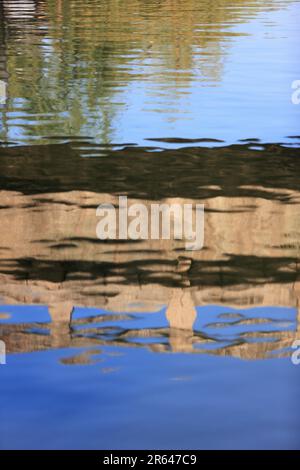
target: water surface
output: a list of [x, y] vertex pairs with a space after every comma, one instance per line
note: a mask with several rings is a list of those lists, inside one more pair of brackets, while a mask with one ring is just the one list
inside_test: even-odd
[[144, 145], [147, 138], [216, 138], [231, 143], [243, 138], [256, 137], [268, 142], [278, 142], [291, 135], [299, 135], [299, 107], [291, 103], [291, 83], [300, 77], [299, 54], [298, 50], [300, 10], [298, 1], [282, 0], [219, 0], [213, 3], [208, 0], [145, 1], [141, 0], [116, 1], [111, 0], [23, 1], [3, 0], [0, 9], [1, 40], [0, 59], [0, 79], [7, 81], [8, 99], [2, 107], [0, 140], [28, 143], [42, 142], [44, 138], [89, 136], [99, 143], [134, 143]]
[[[267, 448], [299, 449], [300, 445], [299, 405], [300, 369], [291, 362], [294, 341], [300, 338], [300, 277], [299, 106], [291, 104], [291, 83], [300, 78], [298, 46], [299, 2], [290, 0], [147, 1], [137, 0], [2, 1], [0, 5], [0, 79], [6, 83], [7, 96], [0, 106], [0, 339], [6, 343], [7, 364], [0, 367], [0, 448], [144, 449]], [[127, 195], [130, 202], [143, 202], [148, 209], [152, 202], [200, 203], [205, 205], [205, 248], [188, 253], [180, 240], [112, 241], [102, 242], [96, 238], [96, 209], [102, 202], [118, 204], [118, 195]]]

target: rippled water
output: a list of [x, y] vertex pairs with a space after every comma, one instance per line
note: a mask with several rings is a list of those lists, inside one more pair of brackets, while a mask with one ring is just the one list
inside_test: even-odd
[[296, 309], [278, 308], [234, 309], [214, 306], [198, 307], [194, 331], [170, 329], [164, 309], [155, 312], [119, 314], [98, 310], [75, 309], [72, 323], [50, 324], [46, 308], [0, 308], [10, 317], [1, 327], [9, 348], [16, 353], [9, 355], [9, 363], [1, 369], [1, 447], [84, 448], [180, 448], [285, 447], [298, 448], [299, 414], [298, 410], [299, 374], [296, 367], [274, 358], [283, 355], [277, 351], [294, 336]]
[[2, 0], [0, 10], [1, 39], [0, 60], [0, 79], [7, 81], [8, 99], [2, 110], [0, 140], [30, 143], [57, 136], [90, 136], [99, 143], [126, 142], [145, 144], [145, 139], [160, 137], [201, 138], [216, 138], [231, 143], [243, 138], [255, 137], [270, 142], [282, 141], [286, 136], [299, 134], [299, 108], [291, 103], [291, 83], [300, 76], [299, 55], [298, 51], [300, 10], [298, 1], [218, 0], [212, 4], [209, 0], [144, 1], [140, 0], [114, 1], [108, 0], [24, 1]]
[[[0, 5], [0, 77], [7, 91], [0, 104], [0, 339], [6, 343], [7, 365], [0, 365], [0, 448], [300, 448], [299, 406], [300, 368], [292, 364], [293, 342], [300, 339], [300, 264], [299, 119], [300, 107], [291, 103], [292, 82], [300, 78], [300, 64], [298, 51], [300, 6], [298, 1], [225, 0], [103, 1], [2, 1]], [[119, 194], [150, 207], [151, 202], [202, 203], [205, 208], [204, 249], [188, 253], [180, 240], [112, 241], [102, 242], [96, 238], [96, 209], [101, 202], [117, 204]]]

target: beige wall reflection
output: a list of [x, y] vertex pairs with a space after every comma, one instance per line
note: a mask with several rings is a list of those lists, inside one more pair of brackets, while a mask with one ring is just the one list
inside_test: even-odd
[[167, 307], [166, 316], [170, 325], [169, 340], [171, 350], [175, 352], [193, 352], [193, 327], [197, 314], [194, 302], [190, 291], [186, 289], [174, 289], [171, 299]]
[[[118, 203], [116, 196], [76, 191], [65, 193], [27, 196], [9, 191], [1, 191], [0, 294], [3, 303], [38, 304], [48, 305], [53, 320], [50, 337], [38, 340], [52, 347], [73, 341], [70, 335], [64, 334], [70, 327], [70, 316], [74, 306], [103, 308], [112, 312], [136, 311], [153, 312], [160, 306], [167, 305], [167, 318], [171, 327], [166, 333], [172, 350], [191, 352], [202, 339], [192, 331], [196, 315], [195, 306], [217, 304], [240, 308], [260, 306], [284, 306], [298, 308], [297, 331], [278, 332], [278, 343], [242, 344], [220, 349], [218, 353], [253, 358], [263, 357], [271, 350], [287, 347], [299, 333], [299, 312], [300, 280], [298, 263], [300, 240], [299, 192], [286, 190], [286, 204], [276, 197], [276, 189], [271, 200], [264, 196], [266, 189], [258, 188], [261, 196], [240, 198], [220, 197], [198, 201], [205, 204], [205, 248], [197, 252], [186, 252], [182, 241], [166, 240], [120, 243], [102, 243], [96, 239], [96, 207], [103, 202]], [[13, 342], [16, 348], [35, 348], [36, 337], [27, 338], [23, 347], [19, 340]], [[186, 203], [195, 201], [177, 198], [164, 200], [169, 203], [175, 202]], [[153, 349], [166, 350], [165, 345], [151, 345]], [[150, 201], [141, 201], [149, 207]]]

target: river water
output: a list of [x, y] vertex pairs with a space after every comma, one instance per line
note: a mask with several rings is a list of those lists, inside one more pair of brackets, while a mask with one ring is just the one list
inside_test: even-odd
[[[0, 339], [6, 351], [6, 365], [0, 365], [0, 448], [137, 449], [275, 448], [300, 449], [300, 370], [295, 342], [300, 339], [300, 189], [300, 108], [293, 97], [295, 81], [300, 80], [299, 39], [300, 5], [298, 1], [226, 0], [131, 0], [1, 1], [0, 10]], [[96, 208], [103, 202], [118, 206], [119, 194], [150, 209], [152, 203], [204, 204], [204, 248], [187, 252], [181, 240], [99, 240], [96, 236]]]

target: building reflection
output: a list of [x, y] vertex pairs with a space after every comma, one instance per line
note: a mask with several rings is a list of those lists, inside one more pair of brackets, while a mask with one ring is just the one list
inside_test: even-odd
[[[134, 317], [129, 314], [112, 313], [98, 314], [91, 312], [91, 316], [79, 319], [72, 319], [72, 315], [68, 321], [54, 317], [50, 323], [38, 323], [38, 322], [15, 324], [0, 322], [1, 339], [5, 341], [8, 354], [41, 351], [51, 349], [79, 349], [70, 359], [66, 359], [65, 364], [88, 363], [94, 354], [101, 355], [101, 348], [107, 346], [114, 346], [120, 348], [138, 348], [145, 347], [156, 353], [170, 352], [177, 353], [209, 354], [234, 357], [253, 360], [274, 357], [284, 357], [290, 354], [292, 344], [299, 336], [299, 311], [294, 322], [283, 322], [282, 326], [276, 325], [276, 307], [274, 311], [274, 318], [268, 320], [269, 329], [264, 328], [266, 321], [259, 317], [249, 318], [242, 314], [245, 310], [239, 309], [241, 319], [234, 321], [233, 326], [247, 326], [244, 332], [235, 335], [231, 332], [228, 336], [225, 328], [231, 327], [231, 323], [215, 324], [216, 328], [214, 334], [208, 334], [205, 328], [203, 331], [194, 329], [194, 325], [197, 315], [197, 311], [192, 299], [192, 293], [185, 289], [176, 289], [173, 293], [165, 312], [169, 327], [131, 327], [130, 322]], [[125, 327], [120, 325], [125, 319], [129, 324]]]
[[[211, 149], [188, 147], [183, 158], [183, 150], [163, 151], [160, 156], [142, 148], [116, 151], [108, 149], [108, 159], [83, 159], [68, 145], [59, 145], [7, 148], [0, 160], [1, 205], [0, 266], [0, 295], [3, 304], [47, 305], [52, 319], [47, 327], [36, 325], [17, 325], [1, 322], [1, 337], [7, 341], [9, 352], [108, 344], [141, 347], [141, 342], [134, 339], [141, 336], [152, 351], [204, 352], [207, 344], [211, 354], [225, 354], [254, 359], [268, 356], [269, 352], [287, 348], [299, 334], [299, 306], [300, 284], [299, 261], [300, 233], [300, 199], [297, 160], [299, 149], [273, 145], [261, 145], [261, 151], [254, 150], [247, 144]], [[96, 238], [96, 209], [100, 203], [118, 204], [118, 194], [128, 194], [128, 204], [139, 201], [149, 209], [153, 201], [171, 204], [203, 203], [205, 207], [205, 246], [201, 251], [186, 252], [184, 240], [113, 240], [102, 242]], [[272, 329], [276, 322], [270, 325], [269, 332], [263, 328], [262, 319], [241, 318], [239, 326], [250, 325], [248, 333], [224, 344], [223, 333], [219, 336], [195, 328], [199, 308], [208, 305], [221, 305], [240, 310], [270, 306], [294, 308], [298, 313], [293, 328]], [[74, 307], [104, 309], [119, 318], [117, 312], [154, 312], [165, 306], [169, 328], [130, 328], [98, 331], [91, 316], [91, 331], [77, 332], [77, 321], [72, 315]]]

